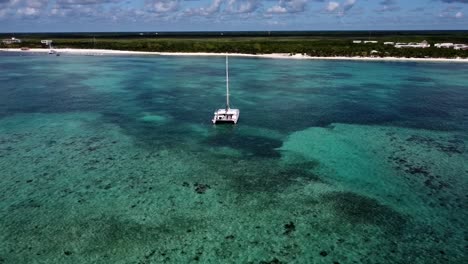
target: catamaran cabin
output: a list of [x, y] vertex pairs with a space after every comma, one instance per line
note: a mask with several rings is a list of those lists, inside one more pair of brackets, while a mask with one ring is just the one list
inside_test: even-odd
[[239, 110], [237, 109], [219, 109], [214, 113], [214, 117], [212, 121], [214, 123], [212, 124], [221, 123], [232, 123], [236, 124], [238, 120], [239, 116]]

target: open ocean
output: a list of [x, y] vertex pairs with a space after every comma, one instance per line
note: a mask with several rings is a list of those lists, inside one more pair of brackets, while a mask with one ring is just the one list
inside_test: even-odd
[[231, 102], [241, 111], [238, 125], [211, 125], [214, 109], [225, 106], [225, 57], [103, 56], [64, 56], [0, 54], [0, 263], [342, 263], [466, 263], [468, 255], [468, 64], [444, 63], [325, 61], [270, 59], [230, 58]]

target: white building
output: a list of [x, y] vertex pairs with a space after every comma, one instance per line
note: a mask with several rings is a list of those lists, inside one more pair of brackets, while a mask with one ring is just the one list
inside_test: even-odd
[[353, 40], [354, 45], [355, 44], [359, 44], [363, 42], [360, 40]]
[[395, 43], [393, 42], [384, 42], [384, 45], [395, 45]]
[[395, 46], [395, 48], [401, 48], [406, 47], [410, 44], [406, 43], [396, 43]]
[[429, 48], [431, 46], [428, 42], [424, 40], [423, 42], [419, 43], [411, 42], [413, 43], [399, 43], [395, 44], [395, 47], [398, 48]]
[[430, 44], [425, 40], [423, 41], [417, 45], [421, 48], [427, 48], [431, 47], [431, 44]]
[[455, 44], [454, 47], [455, 50], [468, 50], [468, 45], [464, 44]]
[[435, 47], [440, 48], [453, 48], [454, 46], [454, 44], [452, 43], [439, 43], [435, 44]]
[[47, 45], [47, 46], [52, 44], [53, 41], [51, 40], [41, 40], [41, 44]]
[[4, 44], [8, 44], [6, 45], [10, 44], [19, 43], [23, 42], [19, 39], [15, 39], [17, 38], [13, 37], [10, 39], [3, 39], [2, 42]]
[[364, 41], [364, 44], [374, 44], [378, 43], [378, 41]]

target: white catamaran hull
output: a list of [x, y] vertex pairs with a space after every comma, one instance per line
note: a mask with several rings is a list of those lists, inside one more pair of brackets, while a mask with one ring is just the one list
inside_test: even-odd
[[236, 124], [239, 118], [240, 113], [239, 109], [219, 109], [214, 113], [214, 117], [212, 121], [214, 123], [212, 124], [221, 123], [232, 123]]

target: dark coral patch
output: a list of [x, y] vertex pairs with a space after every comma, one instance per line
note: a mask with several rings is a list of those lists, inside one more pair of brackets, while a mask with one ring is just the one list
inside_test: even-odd
[[211, 188], [210, 186], [206, 184], [196, 183], [194, 184], [195, 190], [195, 192], [199, 194], [204, 194], [207, 190]]
[[436, 141], [435, 139], [427, 137], [416, 135], [414, 135], [406, 139], [406, 141], [411, 142], [427, 146], [427, 147], [436, 149], [436, 150], [449, 154], [462, 154], [465, 150], [465, 144], [463, 140], [455, 138], [445, 141]]
[[284, 263], [282, 262], [278, 259], [276, 258], [274, 258], [270, 261], [261, 261], [260, 264], [279, 264]]
[[275, 193], [283, 191], [293, 185], [303, 182], [320, 182], [320, 177], [311, 170], [318, 165], [314, 162], [308, 162], [306, 163], [296, 164], [293, 166], [282, 166], [274, 163], [269, 166], [266, 166], [257, 168], [257, 173], [253, 174], [249, 172], [240, 171], [235, 173], [230, 179], [232, 180], [235, 188], [242, 192], [270, 192]]
[[284, 225], [284, 229], [285, 229], [284, 233], [285, 235], [289, 235], [290, 234], [296, 230], [295, 224], [292, 221]]
[[252, 155], [259, 157], [271, 157], [276, 158], [280, 157], [280, 153], [277, 150], [277, 148], [281, 147], [283, 142], [281, 140], [271, 139], [270, 138], [238, 134], [232, 134], [228, 136], [224, 133], [220, 133], [206, 140], [207, 144], [212, 146], [229, 147], [240, 150]]
[[404, 216], [390, 207], [379, 203], [377, 200], [350, 192], [335, 192], [323, 196], [323, 201], [330, 203], [335, 212], [343, 219], [355, 224], [364, 224], [375, 225], [386, 229], [390, 229], [394, 231], [398, 230], [402, 230], [406, 223], [406, 220]]

